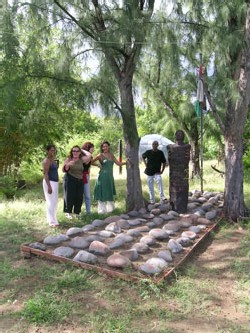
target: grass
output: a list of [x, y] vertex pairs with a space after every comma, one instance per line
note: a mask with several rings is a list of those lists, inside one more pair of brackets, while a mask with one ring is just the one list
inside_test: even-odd
[[[182, 323], [190, 324], [195, 316], [202, 321], [205, 327], [219, 312], [218, 308], [213, 306], [214, 302], [214, 287], [213, 280], [222, 274], [221, 269], [211, 266], [200, 268], [195, 261], [187, 266], [182, 272], [177, 273], [174, 279], [169, 283], [163, 282], [157, 286], [146, 279], [135, 285], [129, 282], [111, 279], [103, 275], [34, 257], [30, 260], [22, 258], [19, 248], [21, 244], [43, 239], [46, 235], [58, 232], [49, 228], [45, 221], [45, 205], [41, 183], [34, 185], [28, 184], [27, 188], [18, 192], [15, 200], [3, 200], [0, 204], [0, 243], [1, 263], [0, 267], [1, 295], [1, 307], [0, 332], [9, 333], [55, 332], [68, 331], [91, 333], [178, 333], [183, 330], [178, 325]], [[249, 296], [249, 243], [249, 232], [244, 234], [238, 247], [228, 265], [227, 269], [234, 286], [234, 301], [242, 318], [248, 318], [250, 305]], [[58, 214], [62, 232], [69, 226], [81, 226], [90, 222], [96, 218], [100, 218], [96, 211], [97, 207], [93, 203], [93, 212], [90, 216], [83, 214], [82, 220], [70, 222], [66, 221], [62, 209], [62, 187], [60, 183], [60, 194]], [[238, 323], [229, 319], [215, 322], [213, 331], [208, 333], [247, 333], [243, 321]], [[204, 176], [205, 182], [204, 190], [223, 191], [223, 179], [210, 168], [211, 162], [206, 165]], [[116, 209], [115, 213], [119, 214], [125, 211], [125, 174], [120, 175], [115, 173], [117, 194]], [[213, 235], [214, 239], [222, 243], [230, 240], [239, 226], [224, 224], [218, 234]], [[147, 199], [148, 194], [146, 178], [142, 171], [143, 191]], [[166, 172], [163, 177], [163, 184], [168, 196], [168, 177]], [[199, 189], [199, 180], [190, 183], [190, 189]], [[92, 182], [92, 193], [96, 175], [93, 167]], [[248, 183], [244, 188], [249, 197], [250, 190]], [[194, 323], [194, 331], [199, 333], [198, 323]], [[249, 230], [249, 223], [245, 223], [242, 228]]]

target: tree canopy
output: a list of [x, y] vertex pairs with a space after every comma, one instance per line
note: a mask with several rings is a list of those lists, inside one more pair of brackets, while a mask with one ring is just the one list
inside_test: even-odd
[[[211, 1], [183, 0], [174, 3], [171, 13], [167, 10], [168, 1], [162, 1], [160, 6], [156, 11], [155, 0], [100, 1], [60, 0], [22, 1], [14, 0], [10, 3], [6, 2], [4, 14], [4, 31], [1, 41], [2, 48], [1, 105], [4, 117], [4, 125], [2, 129], [6, 141], [12, 140], [13, 148], [10, 160], [16, 155], [16, 165], [29, 146], [35, 144], [36, 140], [42, 141], [46, 138], [58, 139], [70, 125], [71, 117], [75, 116], [77, 110], [84, 113], [99, 103], [106, 114], [115, 114], [122, 122], [126, 158], [131, 162], [127, 171], [127, 209], [137, 209], [144, 206], [141, 188], [138, 153], [139, 137], [136, 119], [135, 93], [140, 85], [145, 93], [144, 98], [148, 109], [145, 113], [147, 121], [153, 114], [157, 116], [159, 128], [174, 131], [176, 127], [182, 127], [193, 144], [193, 152], [198, 150], [199, 127], [197, 118], [191, 102], [195, 94], [197, 82], [197, 69], [199, 65], [199, 53], [203, 53], [203, 65], [205, 70], [212, 64], [213, 74], [205, 71], [204, 80], [205, 93], [212, 113], [207, 118], [210, 128], [209, 135], [223, 136], [225, 147], [225, 163], [226, 169], [224, 213], [230, 219], [234, 220], [245, 214], [243, 187], [243, 137], [247, 116], [250, 94], [250, 23], [250, 1], [230, 0], [226, 2], [215, 0]], [[86, 126], [92, 126], [87, 116], [82, 120]], [[148, 130], [152, 128], [148, 122]]]

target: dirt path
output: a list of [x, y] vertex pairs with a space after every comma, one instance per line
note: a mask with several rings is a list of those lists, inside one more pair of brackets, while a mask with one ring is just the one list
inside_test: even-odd
[[174, 333], [233, 333], [250, 332], [250, 319], [240, 308], [237, 301], [236, 290], [236, 282], [231, 270], [233, 262], [236, 258], [235, 253], [239, 250], [242, 237], [248, 232], [239, 228], [233, 234], [226, 236], [222, 233], [217, 233], [213, 241], [209, 240], [192, 259], [191, 261], [195, 266], [199, 274], [199, 280], [210, 280], [214, 287], [210, 295], [210, 301], [207, 310], [207, 314], [205, 317], [198, 314], [193, 318], [176, 322], [170, 325]]

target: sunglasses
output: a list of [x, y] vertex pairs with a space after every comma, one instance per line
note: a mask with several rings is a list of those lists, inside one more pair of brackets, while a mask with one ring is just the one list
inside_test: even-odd
[[79, 150], [72, 150], [73, 153], [77, 153], [81, 151]]

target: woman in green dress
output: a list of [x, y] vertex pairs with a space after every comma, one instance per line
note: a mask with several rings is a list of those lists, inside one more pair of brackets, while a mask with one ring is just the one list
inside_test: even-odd
[[116, 195], [116, 191], [115, 186], [113, 174], [113, 167], [114, 163], [119, 166], [125, 165], [127, 162], [119, 162], [116, 158], [110, 151], [110, 144], [107, 140], [101, 143], [101, 153], [97, 155], [97, 156], [93, 158], [92, 163], [99, 161], [101, 166], [99, 174], [95, 184], [94, 193], [94, 200], [98, 200], [98, 213], [103, 214], [111, 212], [115, 209], [114, 202], [114, 196]]

